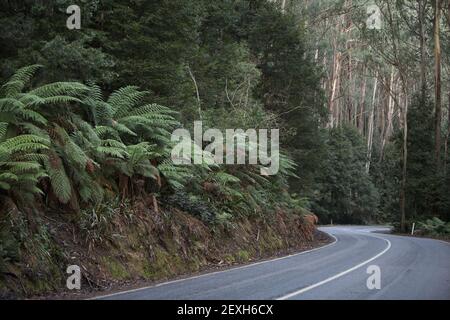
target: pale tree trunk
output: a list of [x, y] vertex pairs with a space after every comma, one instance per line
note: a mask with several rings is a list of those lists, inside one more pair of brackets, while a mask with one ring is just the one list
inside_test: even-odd
[[339, 126], [342, 121], [342, 112], [341, 101], [340, 96], [341, 98], [342, 93], [341, 89], [343, 68], [342, 67], [342, 56], [341, 54], [340, 74], [339, 72], [337, 80], [336, 97], [337, 97], [334, 103], [335, 115], [335, 126]]
[[388, 92], [389, 97], [388, 99], [387, 120], [386, 129], [382, 140], [381, 153], [380, 161], [383, 160], [384, 156], [384, 151], [387, 141], [390, 137], [392, 132], [392, 122], [394, 110], [394, 101], [395, 87], [394, 82], [395, 70], [393, 66], [392, 67], [390, 81]]
[[373, 94], [371, 110], [369, 120], [368, 138], [367, 147], [367, 153], [366, 172], [369, 173], [370, 171], [371, 160], [372, 154], [373, 143], [374, 125], [374, 119], [375, 111], [376, 99], [378, 83], [378, 75], [377, 73], [374, 82]]
[[365, 110], [366, 88], [367, 86], [367, 79], [365, 75], [365, 66], [363, 69], [363, 76], [364, 78], [362, 82], [362, 86], [361, 91], [362, 91], [361, 96], [360, 106], [359, 125], [358, 123], [359, 132], [362, 134], [364, 134], [364, 126], [365, 120], [364, 122], [365, 116], [364, 114]]
[[327, 63], [328, 63], [327, 59], [327, 55], [325, 52], [323, 60], [323, 67], [326, 71], [327, 69], [327, 77], [324, 77], [322, 87], [325, 93], [326, 91], [327, 93], [326, 89], [327, 91], [328, 81], [329, 83], [328, 79], [330, 79]]
[[426, 51], [425, 44], [425, 30], [424, 26], [426, 22], [425, 20], [426, 18], [426, 1], [420, 1], [418, 2], [419, 8], [419, 18], [420, 40], [420, 52], [421, 58], [420, 56], [421, 61], [420, 66], [421, 82], [422, 98], [423, 98], [426, 92], [426, 54], [425, 49]]
[[406, 232], [406, 194], [407, 172], [408, 150], [408, 125], [407, 121], [408, 109], [408, 97], [405, 93], [405, 102], [404, 109], [402, 113], [403, 119], [403, 147], [402, 153], [403, 157], [402, 162], [402, 178], [400, 194], [400, 207], [401, 215], [400, 228], [402, 232]]
[[193, 82], [195, 88], [197, 100], [197, 104], [198, 109], [199, 119], [202, 120], [202, 115], [201, 100], [199, 90], [196, 79], [194, 75], [189, 66], [187, 66], [188, 71], [191, 78]]
[[434, 26], [434, 40], [435, 46], [434, 50], [435, 58], [435, 154], [436, 162], [439, 166], [440, 161], [441, 147], [441, 132], [442, 110], [441, 83], [441, 57], [440, 34], [441, 6], [441, 0], [436, 0], [434, 5], [435, 9]]
[[330, 122], [329, 120], [330, 126], [331, 127], [335, 126], [334, 125], [335, 117], [335, 107], [334, 109], [335, 103], [336, 95], [338, 84], [341, 65], [341, 54], [340, 52], [336, 52], [334, 58], [334, 67], [331, 84], [331, 91], [329, 104]]
[[355, 90], [353, 78], [353, 65], [352, 61], [351, 48], [349, 48], [349, 57], [348, 74], [349, 72], [348, 79], [349, 80], [348, 87], [348, 120], [350, 124], [354, 125], [353, 121], [352, 121], [354, 110], [354, 104], [353, 97]]

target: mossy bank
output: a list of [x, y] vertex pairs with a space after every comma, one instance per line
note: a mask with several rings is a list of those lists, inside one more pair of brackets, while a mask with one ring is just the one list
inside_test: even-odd
[[[10, 212], [8, 218], [12, 225], [9, 243], [1, 243], [2, 252], [0, 264], [0, 298], [44, 297], [56, 295], [60, 297], [78, 297], [139, 282], [161, 281], [182, 275], [249, 262], [264, 258], [307, 249], [328, 242], [328, 238], [316, 230], [315, 226], [301, 215], [279, 211], [264, 217], [241, 218], [231, 223], [211, 225], [178, 209], [170, 208], [153, 209], [150, 203], [139, 202], [101, 208], [97, 208], [90, 213], [84, 213], [81, 223], [76, 215], [47, 212], [38, 216], [33, 215], [33, 221], [29, 221], [21, 212]], [[73, 292], [66, 289], [67, 269], [68, 265], [79, 265], [82, 275], [82, 290]]]

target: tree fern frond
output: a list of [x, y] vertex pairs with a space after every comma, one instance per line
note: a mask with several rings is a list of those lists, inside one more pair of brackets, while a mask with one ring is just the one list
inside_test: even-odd
[[96, 84], [92, 82], [88, 81], [87, 84], [89, 91], [87, 97], [88, 99], [92, 99], [94, 101], [101, 101], [103, 100], [103, 96], [101, 88]]
[[10, 79], [9, 81], [20, 81], [24, 83], [28, 83], [37, 71], [44, 66], [37, 64], [33, 64], [35, 65], [31, 65], [23, 67], [17, 70], [14, 74]]
[[56, 196], [61, 203], [66, 204], [70, 201], [72, 194], [72, 187], [61, 160], [55, 153], [51, 153], [47, 162], [46, 160], [46, 167], [51, 184], [53, 190]]
[[41, 150], [48, 149], [48, 145], [51, 143], [47, 139], [34, 135], [21, 135], [9, 139], [1, 143], [0, 144], [1, 147], [7, 149], [10, 153], [19, 152], [35, 152]]
[[8, 127], [8, 123], [4, 122], [0, 122], [0, 141], [2, 141], [6, 135], [6, 134]]
[[20, 101], [16, 99], [12, 98], [1, 98], [0, 101], [0, 112], [14, 112], [18, 109], [21, 109], [25, 107], [25, 105]]
[[44, 98], [43, 100], [43, 104], [65, 104], [73, 102], [77, 102], [79, 103], [83, 102], [79, 99], [74, 97], [61, 95], [57, 95], [59, 96], [53, 96]]
[[30, 107], [37, 106], [44, 104], [44, 98], [42, 98], [36, 95], [27, 93], [20, 93], [22, 94], [18, 94], [16, 98], [22, 103], [25, 105]]
[[154, 114], [165, 115], [169, 116], [176, 115], [179, 113], [175, 111], [163, 106], [155, 104], [148, 104], [137, 108], [133, 110], [128, 114], [130, 115], [139, 116], [143, 116], [147, 114]]
[[15, 161], [13, 162], [5, 162], [4, 165], [8, 167], [8, 169], [11, 173], [18, 174], [22, 174], [28, 172], [34, 171], [38, 171], [41, 169], [41, 165], [39, 163], [23, 161]]
[[120, 159], [124, 159], [128, 157], [128, 153], [121, 148], [112, 147], [108, 146], [98, 146], [96, 149], [100, 154], [115, 157]]
[[22, 91], [24, 87], [31, 79], [37, 70], [43, 66], [37, 64], [35, 65], [26, 66], [16, 71], [14, 75], [10, 78], [8, 82], [2, 86], [0, 92], [6, 96], [11, 97], [18, 94]]
[[55, 82], [53, 83], [47, 84], [29, 91], [29, 94], [35, 95], [39, 96], [43, 98], [48, 98], [56, 96], [64, 96], [81, 97], [89, 91], [88, 87], [80, 83], [76, 82]]
[[[125, 105], [129, 105], [133, 103], [135, 103], [139, 100], [134, 100], [140, 97], [136, 96], [136, 95], [139, 91], [137, 86], [127, 86], [119, 89], [113, 92], [109, 97], [107, 101], [107, 103], [113, 107], [116, 112], [120, 107], [121, 106]], [[130, 100], [130, 97], [134, 97], [132, 98]]]
[[137, 136], [137, 134], [133, 131], [131, 130], [126, 126], [120, 123], [116, 122], [114, 123], [113, 124], [113, 128], [117, 130], [120, 133], [127, 134], [133, 136]]
[[240, 179], [237, 177], [228, 173], [221, 171], [220, 172], [216, 172], [212, 177], [212, 180], [222, 185], [224, 185], [238, 183], [240, 182]]
[[90, 103], [86, 102], [91, 106], [94, 119], [96, 125], [110, 125], [112, 121], [112, 119], [114, 112], [111, 106], [108, 104], [102, 101], [95, 101]]
[[3, 172], [5, 173], [0, 173], [0, 181], [17, 181], [19, 180], [18, 176], [10, 172]]
[[39, 113], [35, 111], [27, 109], [21, 109], [16, 112], [16, 114], [20, 116], [21, 118], [26, 120], [30, 120], [38, 124], [46, 125], [48, 120]]
[[112, 127], [104, 126], [96, 126], [94, 129], [95, 133], [97, 134], [99, 138], [104, 139], [110, 137], [112, 137], [119, 140], [120, 138], [120, 137], [116, 130], [115, 131]]

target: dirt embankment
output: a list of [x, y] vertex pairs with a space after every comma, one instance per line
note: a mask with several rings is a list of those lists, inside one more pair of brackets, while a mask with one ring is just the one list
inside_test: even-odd
[[[83, 228], [69, 217], [58, 214], [43, 215], [40, 222], [47, 231], [38, 239], [33, 235], [34, 242], [22, 247], [20, 260], [7, 262], [0, 271], [0, 298], [47, 297], [60, 297], [71, 298], [84, 297], [96, 292], [107, 291], [170, 279], [182, 275], [202, 272], [309, 249], [331, 242], [328, 236], [316, 230], [315, 226], [307, 219], [280, 211], [268, 217], [260, 218], [244, 218], [237, 222], [224, 225], [208, 225], [196, 218], [179, 210], [173, 209], [160, 209], [158, 213], [141, 203], [125, 208], [120, 208], [103, 224], [97, 217], [89, 224]], [[66, 290], [66, 268], [70, 265], [77, 265], [81, 268], [82, 278], [82, 289], [72, 291]]]

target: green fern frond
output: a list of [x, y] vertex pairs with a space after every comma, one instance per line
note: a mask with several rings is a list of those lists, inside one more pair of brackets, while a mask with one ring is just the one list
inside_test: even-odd
[[155, 104], [148, 104], [143, 106], [142, 106], [135, 109], [131, 111], [128, 115], [135, 116], [143, 116], [149, 114], [154, 114], [165, 115], [169, 116], [176, 115], [179, 113], [175, 111], [163, 106]]
[[0, 146], [5, 149], [10, 153], [21, 152], [35, 152], [41, 150], [47, 149], [50, 143], [47, 139], [34, 135], [21, 135], [9, 139], [1, 143]]
[[88, 81], [87, 84], [89, 91], [87, 97], [87, 99], [90, 99], [94, 101], [101, 101], [103, 100], [103, 96], [101, 88], [96, 84], [90, 81]]
[[186, 182], [193, 178], [194, 176], [192, 169], [192, 167], [186, 166], [174, 166], [171, 160], [165, 159], [158, 167], [158, 169], [172, 187], [176, 189], [181, 189], [185, 187]]
[[107, 138], [112, 137], [118, 140], [120, 139], [120, 137], [116, 130], [115, 131], [112, 127], [104, 126], [96, 126], [94, 129], [95, 133], [97, 134], [99, 138], [103, 139]]
[[16, 111], [16, 114], [21, 118], [25, 120], [29, 120], [34, 122], [37, 124], [47, 125], [47, 121], [48, 120], [39, 113], [35, 111], [27, 109], [20, 109]]
[[115, 113], [113, 118], [118, 118], [125, 115], [129, 112], [131, 108], [141, 101], [149, 92], [143, 91], [138, 91], [138, 87], [134, 86], [126, 86], [128, 87], [123, 87], [113, 92], [110, 96], [107, 102], [113, 109]]
[[66, 204], [69, 202], [72, 196], [72, 187], [61, 160], [55, 153], [51, 153], [48, 160], [45, 165], [49, 176], [52, 188], [56, 196], [61, 203]]
[[136, 138], [137, 134], [133, 131], [131, 130], [126, 126], [120, 123], [116, 122], [114, 123], [113, 124], [113, 128], [117, 130], [117, 132], [124, 134], [127, 134], [131, 136], [135, 136]]
[[25, 105], [30, 107], [37, 106], [44, 104], [44, 98], [39, 97], [39, 96], [27, 93], [21, 93], [16, 96], [16, 97], [18, 100], [19, 101]]
[[29, 91], [29, 94], [36, 95], [42, 98], [48, 98], [58, 96], [64, 96], [81, 97], [89, 92], [89, 88], [81, 83], [75, 82], [56, 82], [47, 84]]
[[219, 183], [219, 184], [224, 186], [228, 184], [231, 184], [240, 183], [240, 179], [237, 177], [225, 172], [221, 171], [213, 174], [212, 179], [214, 182]]
[[16, 71], [14, 75], [10, 78], [8, 82], [1, 87], [0, 93], [7, 97], [11, 97], [16, 95], [20, 93], [28, 82], [29, 82], [37, 70], [43, 66], [40, 65], [31, 65], [22, 68]]
[[13, 98], [1, 98], [0, 101], [0, 112], [4, 113], [8, 112], [12, 112], [13, 113], [18, 109], [23, 109], [25, 106], [25, 104], [18, 100]]
[[60, 96], [53, 96], [42, 99], [44, 100], [43, 104], [66, 104], [70, 103], [75, 102], [81, 103], [82, 101], [79, 99], [74, 97], [68, 96], [58, 95]]
[[37, 71], [44, 66], [37, 64], [33, 64], [35, 65], [31, 65], [23, 67], [16, 71], [14, 75], [11, 77], [9, 81], [20, 81], [24, 83], [28, 83]]
[[128, 153], [126, 151], [121, 148], [112, 147], [108, 146], [98, 146], [97, 149], [96, 149], [99, 154], [103, 155], [110, 156], [121, 159], [124, 159], [128, 157]]
[[18, 176], [10, 172], [3, 172], [5, 173], [0, 173], [0, 181], [17, 181], [19, 180]]
[[15, 161], [13, 162], [5, 162], [4, 165], [8, 168], [9, 172], [16, 174], [22, 174], [28, 172], [38, 171], [41, 169], [41, 165], [39, 163], [23, 161]]
[[0, 141], [2, 141], [6, 135], [8, 127], [8, 123], [4, 122], [0, 122]]

